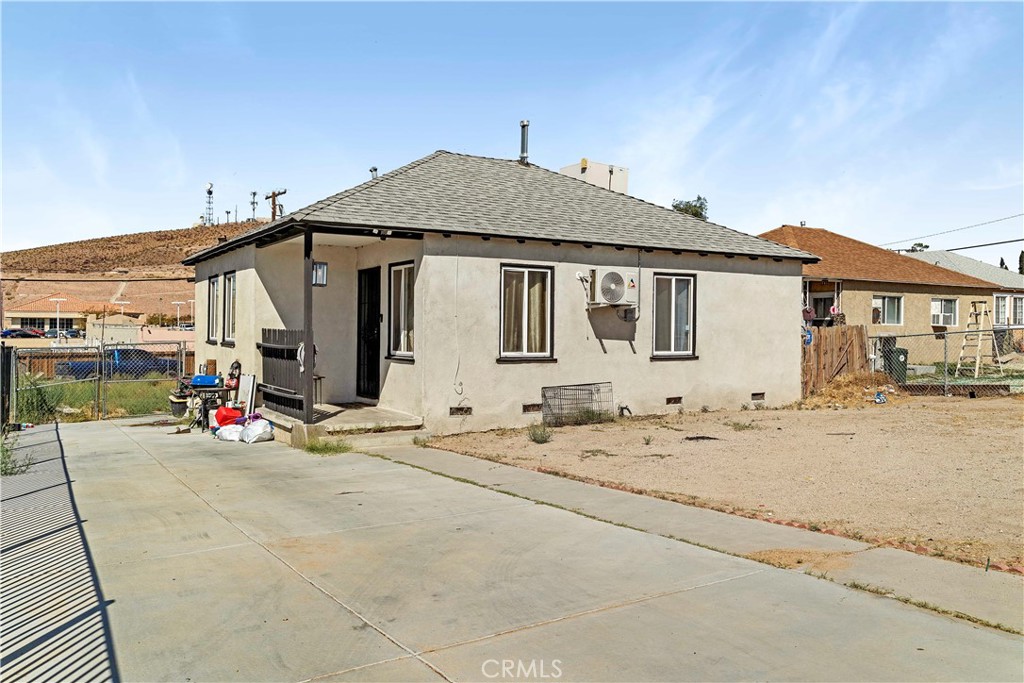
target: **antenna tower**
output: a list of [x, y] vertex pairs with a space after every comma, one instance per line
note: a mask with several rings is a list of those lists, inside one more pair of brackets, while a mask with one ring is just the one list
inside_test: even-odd
[[213, 225], [213, 183], [207, 183], [206, 188], [207, 199], [206, 203], [205, 224], [208, 225]]
[[251, 191], [251, 199], [250, 203], [252, 210], [252, 220], [255, 221], [255, 214], [258, 203], [256, 197], [258, 192], [255, 191]]

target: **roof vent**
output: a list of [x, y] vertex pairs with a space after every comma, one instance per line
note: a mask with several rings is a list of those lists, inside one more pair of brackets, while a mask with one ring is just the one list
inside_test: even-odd
[[528, 165], [528, 134], [529, 120], [523, 120], [520, 122], [521, 128], [521, 149], [519, 157], [519, 163], [523, 165]]
[[371, 174], [372, 179], [376, 179], [378, 176], [377, 171], [378, 173], [378, 169], [376, 166], [372, 166], [369, 170]]

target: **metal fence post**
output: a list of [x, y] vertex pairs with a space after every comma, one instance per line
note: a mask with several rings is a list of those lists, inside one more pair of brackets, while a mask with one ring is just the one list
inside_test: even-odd
[[948, 333], [943, 333], [943, 348], [944, 352], [943, 369], [944, 367], [943, 376], [944, 381], [943, 386], [943, 396], [949, 396], [949, 378], [948, 367], [949, 363], [948, 350]]

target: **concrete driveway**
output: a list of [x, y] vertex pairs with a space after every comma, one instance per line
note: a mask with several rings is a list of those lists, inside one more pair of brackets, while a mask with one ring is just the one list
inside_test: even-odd
[[599, 521], [362, 453], [320, 458], [273, 443], [249, 445], [216, 442], [208, 435], [169, 435], [170, 428], [106, 422], [61, 426], [59, 431], [89, 547], [108, 606], [110, 637], [123, 680], [228, 681], [528, 680], [599, 681], [768, 680], [1022, 680], [1022, 638], [799, 574]]

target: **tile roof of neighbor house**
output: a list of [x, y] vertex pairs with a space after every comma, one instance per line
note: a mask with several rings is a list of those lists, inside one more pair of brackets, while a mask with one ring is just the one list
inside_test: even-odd
[[108, 303], [87, 301], [65, 293], [52, 293], [50, 295], [16, 305], [3, 307], [5, 314], [12, 312], [28, 312], [57, 313], [57, 302], [50, 300], [60, 298], [60, 312], [65, 313], [80, 313], [84, 311], [95, 311], [102, 310], [104, 306], [112, 306]]
[[768, 257], [814, 261], [815, 255], [780, 245], [530, 164], [524, 165], [515, 160], [498, 159], [451, 153], [442, 150], [289, 214], [271, 223], [187, 257], [187, 266], [300, 223], [504, 237]]
[[760, 237], [817, 254], [821, 260], [816, 263], [803, 265], [804, 277], [880, 282], [939, 285], [982, 288], [991, 290], [997, 288], [993, 283], [930, 264], [823, 229], [784, 225], [778, 228], [761, 234]]
[[967, 275], [985, 280], [993, 283], [1002, 289], [1024, 291], [1024, 275], [1010, 270], [1005, 270], [1001, 268], [972, 258], [948, 251], [937, 250], [912, 253], [908, 253], [907, 256]]

